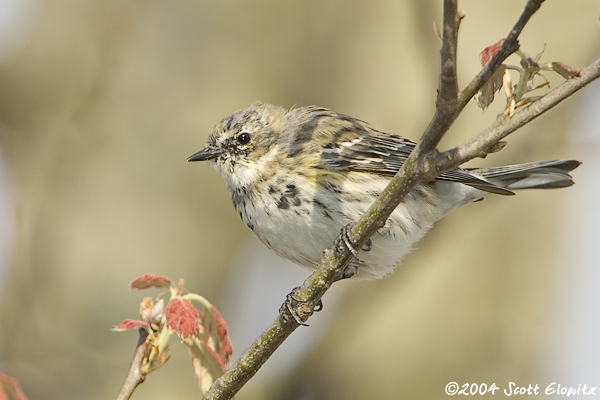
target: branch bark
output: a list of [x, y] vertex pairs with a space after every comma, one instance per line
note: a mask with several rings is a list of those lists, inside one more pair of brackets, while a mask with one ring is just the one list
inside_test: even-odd
[[[441, 57], [440, 85], [436, 102], [436, 112], [413, 152], [379, 197], [360, 220], [355, 223], [350, 231], [350, 237], [357, 247], [362, 247], [371, 236], [384, 225], [388, 217], [417, 183], [432, 180], [443, 172], [456, 167], [467, 160], [487, 154], [499, 140], [543, 113], [600, 76], [600, 59], [581, 71], [580, 77], [569, 80], [512, 117], [499, 119], [488, 128], [472, 139], [443, 153], [439, 153], [436, 148], [439, 142], [463, 109], [504, 60], [519, 48], [518, 37], [530, 18], [540, 7], [544, 0], [529, 0], [519, 19], [508, 35], [498, 51], [475, 78], [459, 93], [456, 77], [456, 58], [457, 36], [462, 14], [457, 11], [457, 0], [444, 0], [443, 39]], [[204, 396], [204, 400], [229, 399], [251, 378], [278, 347], [300, 325], [290, 312], [285, 303], [280, 310], [280, 314], [267, 330], [245, 351], [231, 368], [218, 380]], [[323, 295], [339, 277], [352, 256], [348, 249], [330, 249], [325, 251], [324, 256], [319, 266], [305, 281], [301, 287], [295, 289], [291, 294], [302, 307], [297, 310], [302, 321], [307, 321]]]
[[147, 374], [143, 367], [144, 363], [144, 359], [147, 359], [149, 352], [149, 347], [147, 341], [148, 333], [146, 329], [140, 327], [139, 334], [138, 343], [134, 357], [131, 364], [129, 372], [118, 396], [116, 400], [128, 400], [131, 396], [138, 385], [144, 381]]
[[437, 108], [453, 107], [458, 98], [457, 65], [457, 53], [458, 33], [460, 22], [465, 15], [458, 12], [457, 4], [457, 0], [444, 0], [442, 30], [442, 46], [440, 52], [440, 77]]

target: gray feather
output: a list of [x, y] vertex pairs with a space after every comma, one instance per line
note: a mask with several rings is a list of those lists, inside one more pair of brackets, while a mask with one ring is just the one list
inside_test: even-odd
[[574, 182], [569, 172], [578, 167], [582, 163], [576, 160], [550, 160], [552, 161], [534, 162], [515, 165], [478, 169], [472, 170], [472, 172], [480, 175], [494, 184], [509, 190], [559, 188], [571, 186]]
[[[514, 195], [513, 190], [536, 188], [559, 188], [569, 186], [574, 183], [568, 172], [576, 168], [581, 162], [574, 160], [554, 160], [480, 169], [465, 169], [457, 168], [446, 172], [435, 179], [439, 181], [458, 182], [487, 192], [504, 195]], [[343, 171], [365, 172], [389, 176], [395, 175], [401, 167], [416, 144], [408, 139], [393, 135], [385, 134], [385, 136], [366, 135], [354, 143], [331, 143], [322, 154], [321, 159], [322, 166], [328, 169]]]

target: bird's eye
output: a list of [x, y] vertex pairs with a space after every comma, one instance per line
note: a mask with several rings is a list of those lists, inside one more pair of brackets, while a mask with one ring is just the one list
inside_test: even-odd
[[249, 133], [247, 132], [242, 132], [237, 136], [237, 140], [240, 144], [244, 145], [249, 143], [251, 138]]

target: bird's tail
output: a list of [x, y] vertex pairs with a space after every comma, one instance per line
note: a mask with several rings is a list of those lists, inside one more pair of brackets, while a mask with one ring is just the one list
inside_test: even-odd
[[[569, 172], [578, 167], [582, 163], [576, 160], [552, 160], [550, 161], [534, 162], [507, 166], [475, 169], [468, 171], [487, 180], [497, 188], [499, 187], [508, 191], [526, 189], [540, 189], [561, 188], [571, 186], [574, 182]], [[490, 188], [486, 191], [494, 192], [498, 192]], [[487, 189], [483, 187], [477, 187], [483, 190]]]

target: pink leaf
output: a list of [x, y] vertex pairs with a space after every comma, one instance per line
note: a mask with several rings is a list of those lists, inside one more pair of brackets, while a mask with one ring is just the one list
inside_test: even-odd
[[533, 69], [539, 69], [539, 65], [537, 61], [536, 61], [530, 57], [528, 57], [526, 58], [521, 60], [521, 64], [526, 68]]
[[231, 342], [229, 338], [228, 333], [227, 325], [225, 321], [217, 309], [214, 305], [212, 307], [215, 317], [217, 328], [217, 333], [219, 337], [221, 343], [220, 347], [221, 351], [220, 351], [224, 358], [224, 363], [227, 363], [233, 351]]
[[172, 282], [167, 278], [163, 276], [152, 274], [146, 274], [133, 280], [130, 284], [130, 289], [145, 289], [153, 287], [162, 288], [169, 288]]
[[28, 400], [27, 396], [23, 392], [19, 384], [17, 379], [4, 374], [0, 373], [0, 400]]
[[199, 332], [199, 322], [198, 320], [200, 313], [189, 301], [180, 297], [174, 297], [169, 302], [165, 311], [168, 326], [185, 338], [195, 335]]
[[134, 329], [140, 327], [149, 327], [149, 324], [147, 322], [139, 320], [126, 319], [112, 329], [118, 331], [122, 331]]
[[505, 39], [503, 38], [498, 41], [498, 42], [487, 47], [482, 51], [481, 51], [479, 56], [480, 60], [482, 66], [485, 66], [489, 61], [498, 51], [503, 43]]
[[189, 348], [192, 359], [192, 364], [195, 374], [198, 379], [200, 387], [203, 393], [206, 393], [215, 380], [223, 374], [225, 370], [224, 363], [221, 357], [210, 348], [207, 343], [202, 341], [197, 338], [193, 338], [187, 339], [184, 342]]
[[554, 71], [560, 74], [563, 78], [568, 79], [579, 75], [582, 69], [569, 66], [561, 62], [552, 62], [552, 67]]

